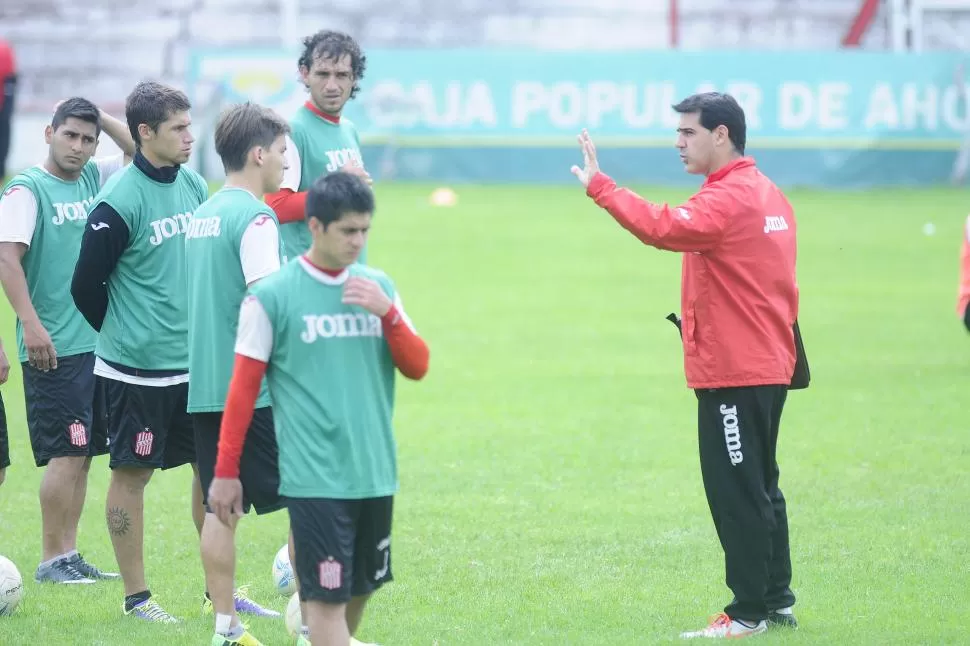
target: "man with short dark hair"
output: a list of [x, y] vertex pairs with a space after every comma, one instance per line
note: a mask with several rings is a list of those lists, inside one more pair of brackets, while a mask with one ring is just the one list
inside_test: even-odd
[[618, 189], [614, 181], [599, 170], [595, 148], [586, 130], [579, 136], [585, 166], [571, 168], [596, 203], [645, 244], [683, 254], [682, 333], [687, 383], [697, 395], [699, 448], [703, 481], [714, 524], [725, 555], [727, 584], [736, 597], [705, 629], [681, 634], [686, 638], [741, 638], [764, 632], [769, 624], [795, 626], [786, 507], [778, 482], [776, 451], [781, 414], [796, 365], [795, 323], [798, 311], [798, 289], [796, 281], [796, 222], [792, 207], [780, 189], [759, 171], [750, 157], [745, 157], [746, 129], [744, 111], [729, 94], [707, 93], [688, 97], [673, 108], [681, 115], [676, 144], [687, 172], [706, 176], [703, 187], [682, 206], [650, 203], [627, 189]]
[[[188, 314], [184, 234], [195, 210], [208, 198], [208, 186], [200, 175], [184, 165], [190, 157], [192, 145], [190, 103], [183, 91], [155, 82], [141, 82], [128, 94], [125, 117], [138, 150], [132, 163], [108, 183], [95, 199], [88, 217], [71, 289], [75, 304], [94, 329], [99, 330], [94, 372], [105, 379], [109, 413], [110, 464], [112, 471], [107, 500], [107, 524], [125, 587], [124, 614], [151, 621], [171, 623], [177, 621], [152, 598], [145, 579], [143, 555], [144, 539], [144, 490], [156, 468], [169, 469], [190, 463], [195, 471], [195, 449], [192, 422], [186, 410], [188, 390]], [[193, 518], [200, 533], [201, 499], [197, 473], [193, 483]]]
[[[85, 501], [91, 458], [108, 452], [103, 383], [94, 373], [94, 349], [98, 336], [73, 305], [69, 292], [71, 278], [87, 216], [87, 208], [103, 185], [130, 160], [135, 148], [125, 124], [103, 112], [85, 98], [73, 97], [59, 103], [44, 134], [48, 148], [48, 158], [11, 179], [0, 198], [0, 283], [17, 317], [17, 334], [30, 441], [36, 466], [44, 468], [39, 494], [42, 525], [41, 559], [34, 576], [35, 581], [67, 584], [92, 583], [98, 579], [118, 577], [89, 564], [77, 551], [77, 530]], [[102, 128], [124, 153], [92, 160]]]
[[[249, 103], [232, 107], [221, 116], [215, 128], [215, 147], [222, 160], [227, 177], [224, 186], [196, 210], [186, 235], [186, 254], [189, 276], [189, 374], [188, 412], [192, 415], [202, 492], [205, 497], [213, 478], [220, 432], [232, 370], [239, 309], [248, 288], [280, 269], [281, 251], [278, 222], [273, 211], [262, 199], [265, 193], [278, 190], [285, 168], [285, 137], [289, 130], [287, 123], [268, 108]], [[278, 612], [267, 610], [247, 598], [234, 598], [235, 551], [234, 536], [237, 520], [225, 525], [207, 508], [201, 539], [201, 552], [209, 597], [204, 606], [215, 613], [215, 633], [211, 646], [259, 646], [258, 642], [238, 620], [237, 609], [261, 616], [280, 616]], [[278, 452], [269, 393], [263, 385], [249, 429], [240, 475], [244, 488], [244, 512], [253, 506], [257, 514], [270, 513], [286, 507], [279, 494]]]
[[225, 524], [242, 512], [243, 490], [240, 480], [240, 458], [264, 375], [273, 402], [280, 458], [281, 495], [286, 497], [295, 556], [293, 564], [310, 640], [302, 633], [297, 643], [318, 646], [347, 646], [359, 626], [369, 596], [393, 578], [391, 563], [391, 534], [393, 499], [398, 487], [396, 448], [392, 421], [396, 372], [410, 379], [422, 379], [428, 369], [429, 351], [406, 315], [396, 287], [386, 274], [356, 262], [365, 243], [374, 207], [373, 194], [363, 179], [342, 171], [319, 178], [308, 191], [306, 206], [313, 242], [308, 252], [254, 286], [241, 306], [234, 369], [222, 423], [215, 475], [209, 494], [210, 507]]

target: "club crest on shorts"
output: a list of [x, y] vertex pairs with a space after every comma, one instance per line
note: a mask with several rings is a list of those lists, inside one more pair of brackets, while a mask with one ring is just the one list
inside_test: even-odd
[[330, 590], [335, 590], [340, 588], [342, 583], [342, 565], [332, 557], [328, 557], [328, 560], [319, 563], [319, 570], [320, 584], [323, 589]]
[[68, 427], [69, 440], [71, 445], [79, 447], [87, 446], [88, 441], [85, 427], [79, 420], [75, 420]]
[[136, 455], [143, 456], [148, 456], [152, 451], [154, 436], [150, 428], [146, 427], [144, 431], [137, 433], [135, 437], [134, 452]]

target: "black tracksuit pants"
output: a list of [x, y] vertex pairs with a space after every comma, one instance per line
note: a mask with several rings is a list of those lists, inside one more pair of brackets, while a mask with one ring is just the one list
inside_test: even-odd
[[790, 587], [791, 569], [786, 503], [778, 484], [779, 476], [776, 452], [780, 421], [787, 394], [787, 386], [755, 386], [747, 387], [697, 390], [698, 410], [699, 452], [704, 487], [715, 527], [725, 555], [726, 583], [736, 597], [724, 610], [730, 617], [753, 622], [765, 619], [769, 611], [792, 606], [795, 599]]

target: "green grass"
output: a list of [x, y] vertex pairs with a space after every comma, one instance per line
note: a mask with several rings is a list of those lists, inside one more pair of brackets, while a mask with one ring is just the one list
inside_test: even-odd
[[[642, 644], [677, 642], [679, 631], [697, 627], [728, 600], [720, 551], [701, 488], [696, 445], [695, 400], [684, 384], [677, 332], [663, 317], [678, 307], [679, 257], [643, 247], [574, 188], [459, 188], [459, 206], [440, 210], [426, 205], [430, 187], [380, 186], [370, 261], [391, 273], [432, 351], [431, 371], [424, 383], [401, 383], [396, 416], [401, 478], [393, 537], [394, 582], [373, 599], [359, 637], [387, 645]], [[801, 322], [815, 380], [809, 390], [790, 395], [780, 438], [781, 485], [789, 502], [794, 580], [801, 630], [766, 635], [763, 644], [963, 644], [970, 621], [970, 570], [967, 385], [970, 374], [970, 340], [954, 313], [962, 224], [970, 204], [965, 192], [941, 190], [856, 193], [792, 191], [800, 229]], [[41, 587], [30, 580], [39, 558], [38, 482], [26, 438], [19, 367], [4, 387], [14, 463], [0, 492], [0, 552], [16, 562], [27, 580], [24, 602], [15, 616], [0, 620], [0, 644], [207, 644], [213, 626], [198, 610], [204, 580], [189, 511], [189, 469], [157, 474], [147, 493], [146, 559], [149, 583], [160, 603], [187, 620], [177, 628], [146, 626], [120, 616], [121, 584], [111, 583], [80, 589]], [[286, 600], [271, 593], [270, 562], [286, 537], [286, 514], [244, 520], [238, 535], [238, 582], [252, 584], [253, 597], [283, 610]], [[81, 532], [82, 552], [103, 568], [115, 565], [102, 515], [109, 470], [103, 457], [95, 462]], [[250, 627], [268, 645], [289, 643], [281, 621], [254, 620]], [[0, 331], [11, 348], [14, 320], [4, 308]], [[686, 193], [657, 189], [644, 192], [656, 199], [678, 199]], [[936, 236], [921, 233], [928, 220], [937, 224]]]

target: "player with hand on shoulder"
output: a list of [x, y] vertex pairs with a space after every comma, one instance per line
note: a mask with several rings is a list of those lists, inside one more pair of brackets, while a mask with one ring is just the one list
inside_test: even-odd
[[[298, 66], [301, 80], [311, 96], [290, 121], [291, 131], [287, 144], [287, 168], [281, 190], [267, 196], [267, 202], [275, 211], [280, 222], [285, 259], [295, 259], [307, 251], [312, 242], [305, 213], [307, 190], [320, 176], [340, 170], [356, 174], [371, 182], [370, 177], [364, 168], [357, 129], [342, 113], [347, 102], [357, 96], [366, 66], [366, 58], [357, 42], [350, 36], [340, 32], [324, 30], [306, 38]], [[357, 262], [366, 263], [366, 248]]]
[[[75, 307], [70, 295], [70, 284], [87, 218], [87, 208], [110, 177], [121, 170], [134, 153], [134, 144], [125, 124], [101, 111], [87, 99], [75, 97], [59, 102], [44, 133], [49, 152], [45, 160], [19, 174], [7, 184], [0, 199], [0, 283], [17, 317], [17, 340], [22, 370], [29, 436], [36, 466], [44, 468], [39, 494], [42, 524], [41, 560], [34, 575], [35, 581], [67, 584], [94, 583], [96, 579], [117, 578], [118, 574], [101, 572], [77, 552], [77, 530], [85, 501], [91, 458], [108, 452], [103, 383], [94, 373], [96, 333]], [[94, 158], [102, 128], [123, 152], [113, 156]]]
[[[109, 181], [96, 198], [89, 213], [71, 286], [74, 302], [92, 327], [99, 331], [94, 372], [104, 378], [108, 403], [111, 477], [107, 498], [107, 525], [125, 587], [124, 613], [147, 621], [171, 623], [178, 621], [153, 600], [144, 575], [144, 491], [155, 470], [190, 465], [196, 470], [193, 424], [186, 410], [188, 390], [188, 308], [184, 234], [195, 210], [208, 198], [208, 186], [200, 175], [186, 166], [192, 147], [190, 103], [184, 92], [154, 81], [139, 82], [126, 99], [126, 119], [137, 150], [133, 162]], [[197, 471], [192, 484], [192, 510], [197, 529], [201, 534], [203, 516]]]
[[396, 449], [392, 423], [396, 371], [413, 380], [425, 377], [430, 352], [405, 313], [399, 293], [388, 275], [356, 262], [366, 242], [374, 207], [373, 194], [363, 179], [342, 171], [319, 178], [311, 187], [305, 203], [313, 242], [308, 252], [252, 287], [241, 308], [234, 370], [222, 422], [215, 476], [209, 492], [209, 505], [225, 524], [242, 512], [243, 488], [239, 478], [243, 447], [264, 376], [272, 399], [279, 448], [280, 492], [287, 500], [294, 551], [293, 565], [310, 639], [314, 646], [347, 646], [360, 624], [366, 602], [372, 593], [391, 580], [391, 528], [393, 497], [398, 488]]
[[[221, 116], [215, 130], [215, 146], [226, 172], [225, 185], [196, 210], [186, 235], [186, 254], [189, 283], [188, 313], [189, 373], [188, 411], [192, 416], [201, 486], [204, 498], [213, 479], [220, 431], [232, 371], [239, 310], [248, 288], [280, 269], [281, 259], [279, 229], [275, 214], [261, 197], [279, 188], [285, 167], [285, 138], [289, 128], [286, 122], [268, 108], [249, 103], [230, 108]], [[237, 590], [234, 597], [235, 550], [234, 537], [236, 518], [229, 525], [219, 521], [208, 507], [201, 538], [201, 552], [208, 590], [204, 608], [215, 611], [216, 632], [212, 646], [259, 646], [259, 642], [240, 624], [237, 611], [262, 616], [280, 616], [278, 612], [264, 609]], [[259, 394], [242, 456], [240, 476], [243, 484], [243, 509], [255, 508], [257, 515], [285, 508], [279, 493], [278, 452], [269, 393], [264, 383]]]

